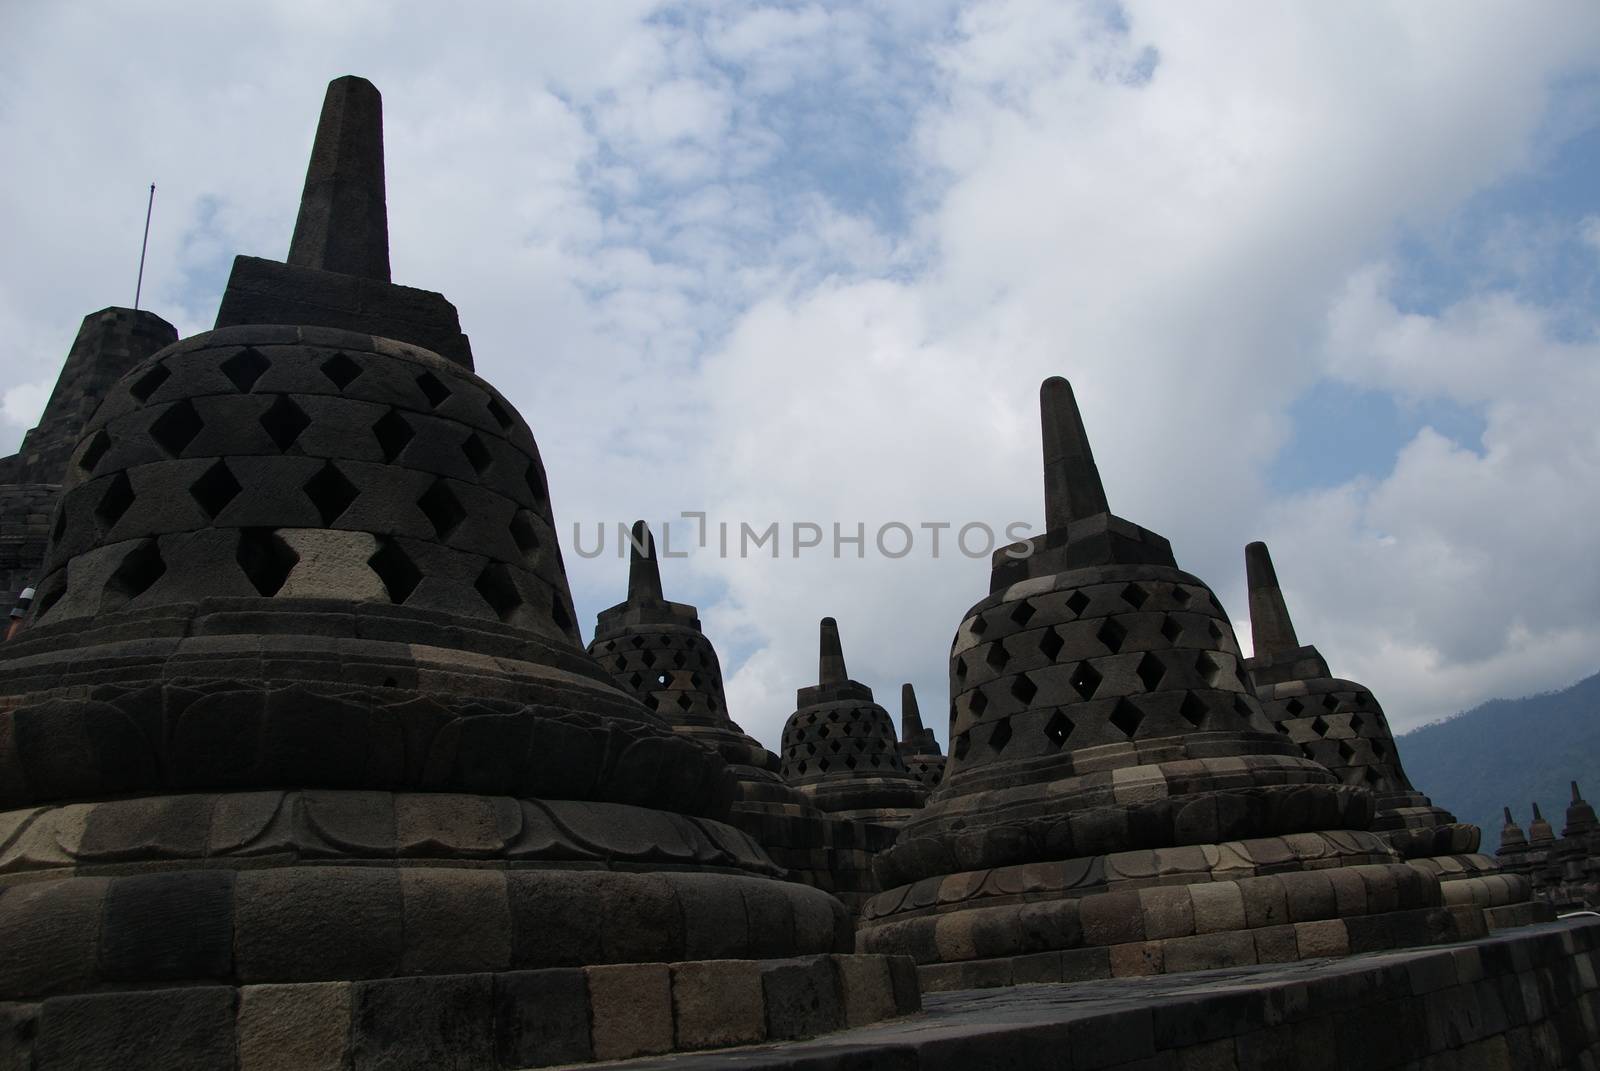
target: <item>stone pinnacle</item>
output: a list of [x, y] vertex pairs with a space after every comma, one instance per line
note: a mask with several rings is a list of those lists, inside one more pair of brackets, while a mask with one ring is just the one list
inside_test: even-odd
[[1040, 401], [1044, 467], [1046, 527], [1050, 530], [1065, 528], [1070, 522], [1109, 512], [1107, 500], [1071, 386], [1063, 377], [1050, 377], [1040, 387]]
[[821, 620], [820, 635], [819, 685], [842, 684], [848, 682], [848, 674], [843, 654], [837, 624], [834, 618], [826, 617]]
[[664, 597], [653, 537], [645, 521], [637, 520], [632, 527], [631, 552], [628, 587], [628, 602], [662, 602]]
[[1254, 657], [1263, 658], [1296, 650], [1300, 645], [1282, 593], [1268, 549], [1264, 542], [1257, 541], [1247, 545], [1245, 552], [1250, 620], [1254, 647]]
[[381, 95], [371, 82], [355, 76], [342, 76], [329, 83], [314, 142], [287, 262], [293, 265], [389, 282], [390, 276], [385, 187]]
[[924, 728], [912, 683], [904, 683], [902, 687], [902, 711], [901, 742], [909, 744], [919, 741]]

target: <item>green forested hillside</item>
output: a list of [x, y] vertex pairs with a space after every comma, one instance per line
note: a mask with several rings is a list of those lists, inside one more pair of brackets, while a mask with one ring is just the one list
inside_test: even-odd
[[1576, 779], [1590, 802], [1600, 801], [1600, 677], [1598, 673], [1563, 690], [1514, 700], [1494, 700], [1446, 720], [1417, 729], [1398, 738], [1402, 761], [1414, 785], [1463, 821], [1479, 824], [1484, 831], [1484, 850], [1491, 853], [1498, 845], [1503, 806], [1511, 806], [1515, 818], [1525, 831], [1531, 819], [1531, 803], [1537, 802], [1559, 836], [1570, 797], [1569, 782]]

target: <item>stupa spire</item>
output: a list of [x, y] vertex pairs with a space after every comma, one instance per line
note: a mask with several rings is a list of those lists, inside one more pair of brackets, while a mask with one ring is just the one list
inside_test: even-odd
[[1255, 658], [1262, 658], [1294, 651], [1300, 646], [1267, 546], [1263, 541], [1249, 543], [1245, 549], [1250, 618]]
[[664, 595], [652, 533], [644, 520], [636, 520], [632, 527], [631, 554], [628, 587], [628, 602], [663, 601]]
[[821, 620], [820, 633], [819, 684], [823, 686], [843, 684], [849, 680], [840, 640], [837, 624], [834, 618], [826, 617]]
[[1050, 530], [1065, 528], [1070, 522], [1109, 512], [1108, 503], [1071, 385], [1065, 378], [1057, 376], [1045, 379], [1040, 389], [1040, 399], [1044, 469], [1046, 526]]
[[292, 265], [388, 282], [390, 277], [385, 185], [381, 95], [374, 85], [365, 79], [349, 75], [334, 79], [328, 86], [308, 167], [303, 194], [287, 260]]
[[901, 722], [901, 742], [908, 744], [919, 742], [925, 731], [913, 685], [905, 682], [902, 687]]

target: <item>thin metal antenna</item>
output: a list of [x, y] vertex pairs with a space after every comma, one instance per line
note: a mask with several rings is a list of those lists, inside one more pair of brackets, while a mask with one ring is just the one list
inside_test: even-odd
[[147, 215], [144, 228], [144, 235], [142, 241], [135, 300], [133, 307], [134, 311], [138, 311], [142, 287], [142, 277], [145, 263], [154, 194], [156, 189], [155, 184], [151, 183], [149, 190], [149, 196], [147, 206]]

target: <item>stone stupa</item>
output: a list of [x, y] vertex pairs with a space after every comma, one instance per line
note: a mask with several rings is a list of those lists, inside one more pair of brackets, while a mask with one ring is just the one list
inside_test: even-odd
[[995, 554], [990, 596], [974, 605], [957, 631], [950, 654], [951, 754], [942, 788], [878, 862], [885, 891], [867, 903], [856, 947], [912, 954], [922, 965], [924, 985], [941, 988], [1157, 973], [1297, 959], [1459, 939], [1485, 932], [1482, 911], [1444, 907], [1436, 878], [1402, 862], [1369, 828], [1374, 804], [1368, 788], [1342, 783], [1272, 727], [1246, 678], [1229, 619], [1206, 584], [1176, 567], [1167, 539], [1110, 513], [1070, 385], [1054, 377], [1041, 386], [1047, 532]]
[[797, 709], [789, 718], [782, 733], [782, 770], [784, 777], [822, 810], [837, 817], [883, 824], [898, 824], [916, 812], [927, 798], [928, 789], [909, 773], [901, 757], [893, 724], [885, 710], [875, 702], [870, 688], [849, 678], [835, 619], [823, 618], [820, 624], [819, 684], [797, 690]]
[[27, 630], [0, 648], [0, 1003], [34, 1067], [520, 1067], [818, 1033], [915, 1003], [887, 964], [801, 956], [849, 949], [850, 917], [833, 896], [787, 880], [753, 838], [726, 823], [734, 783], [724, 762], [618, 687], [581, 647], [535, 438], [507, 399], [472, 371], [471, 349], [444, 297], [389, 282], [380, 99], [371, 83], [347, 76], [329, 84], [287, 263], [238, 258], [214, 330], [160, 349], [109, 389], [75, 446]]
[[1244, 548], [1254, 653], [1244, 664], [1268, 719], [1310, 759], [1327, 768], [1345, 784], [1366, 787], [1373, 793], [1376, 814], [1371, 829], [1392, 846], [1400, 857], [1438, 876], [1446, 904], [1475, 904], [1485, 910], [1491, 926], [1526, 924], [1540, 914], [1530, 902], [1531, 884], [1518, 874], [1503, 873], [1493, 858], [1478, 852], [1482, 832], [1474, 825], [1462, 823], [1413, 787], [1402, 766], [1396, 743], [1378, 699], [1361, 683], [1333, 677], [1327, 662], [1315, 646], [1300, 643], [1266, 543], [1257, 541]]
[[941, 784], [947, 763], [934, 732], [923, 723], [913, 685], [905, 682], [901, 694], [901, 731], [899, 750], [908, 771], [931, 791]]
[[713, 646], [703, 632], [695, 606], [665, 600], [653, 536], [645, 522], [637, 520], [632, 529], [627, 600], [600, 612], [589, 653], [612, 677], [616, 684], [655, 712], [677, 732], [716, 751], [728, 763], [736, 781], [733, 811], [793, 815], [817, 813], [804, 796], [782, 778], [780, 759], [733, 722], [727, 709], [720, 662]]

